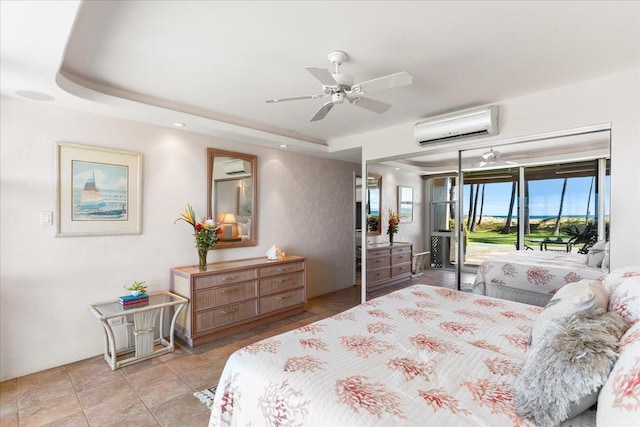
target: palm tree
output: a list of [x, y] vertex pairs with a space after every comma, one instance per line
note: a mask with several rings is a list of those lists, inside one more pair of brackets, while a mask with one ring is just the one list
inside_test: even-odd
[[473, 205], [473, 212], [471, 221], [470, 232], [475, 232], [475, 228], [476, 224], [475, 220], [476, 216], [478, 199], [479, 193], [480, 193], [479, 188], [480, 184], [476, 184], [476, 190]]
[[588, 195], [587, 206], [585, 220], [585, 224], [588, 224], [589, 220], [590, 206], [590, 202], [594, 184], [595, 177], [592, 177], [591, 184], [590, 182], [590, 187]]
[[517, 181], [512, 182], [512, 189], [510, 202], [508, 214], [507, 219], [503, 228], [500, 233], [503, 234], [509, 234], [510, 232], [511, 225], [512, 221], [512, 216], [513, 208], [515, 203], [516, 189], [517, 185]]
[[480, 210], [479, 217], [477, 222], [476, 225], [480, 225], [482, 218], [483, 214], [483, 210], [485, 195], [485, 184], [482, 184], [482, 192]]
[[566, 192], [567, 183], [568, 179], [564, 178], [563, 184], [559, 209], [554, 229], [553, 235], [556, 236], [559, 234], [560, 229], [560, 225], [562, 214], [564, 200]]
[[471, 230], [472, 218], [474, 210], [474, 206], [473, 202], [474, 196], [474, 185], [470, 183], [469, 203], [469, 207], [467, 223], [467, 228]]

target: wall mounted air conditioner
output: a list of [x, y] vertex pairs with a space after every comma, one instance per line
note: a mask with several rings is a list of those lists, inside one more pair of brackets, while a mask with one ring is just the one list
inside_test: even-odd
[[498, 106], [490, 106], [477, 109], [460, 112], [436, 117], [416, 123], [414, 130], [415, 139], [418, 144], [422, 146], [426, 146], [430, 144], [465, 138], [476, 137], [489, 136], [498, 134]]
[[222, 168], [225, 174], [229, 175], [242, 174], [250, 174], [250, 166], [249, 162], [239, 159], [235, 159], [222, 164]]

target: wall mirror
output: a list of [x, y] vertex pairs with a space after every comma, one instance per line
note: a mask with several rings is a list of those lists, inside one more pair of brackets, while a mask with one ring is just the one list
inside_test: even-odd
[[381, 235], [381, 199], [382, 179], [381, 175], [370, 173], [367, 174], [367, 196], [366, 200], [367, 202], [366, 206], [367, 222], [367, 234], [372, 235]]
[[257, 245], [256, 231], [257, 207], [257, 156], [215, 149], [207, 147], [207, 217], [214, 219], [222, 226], [218, 242], [214, 249]]

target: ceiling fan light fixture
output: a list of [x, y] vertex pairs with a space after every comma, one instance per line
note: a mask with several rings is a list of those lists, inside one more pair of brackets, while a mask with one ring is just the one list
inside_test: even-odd
[[495, 162], [496, 161], [500, 158], [500, 152], [496, 151], [494, 151], [491, 147], [490, 151], [484, 153], [481, 157], [484, 161], [490, 164]]

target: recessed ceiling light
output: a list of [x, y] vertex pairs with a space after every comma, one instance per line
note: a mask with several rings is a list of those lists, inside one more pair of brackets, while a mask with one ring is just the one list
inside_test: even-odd
[[402, 168], [399, 167], [395, 167], [395, 170], [399, 170]]
[[178, 122], [174, 122], [172, 125], [175, 127], [184, 127], [186, 126], [185, 123]]
[[280, 144], [279, 147], [282, 148], [286, 148], [289, 146], [286, 144]]
[[53, 96], [40, 92], [27, 90], [17, 90], [15, 93], [19, 96], [29, 99], [39, 101], [46, 101], [48, 102], [56, 100]]

